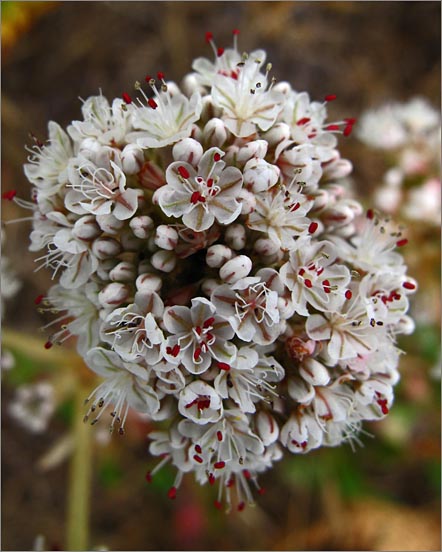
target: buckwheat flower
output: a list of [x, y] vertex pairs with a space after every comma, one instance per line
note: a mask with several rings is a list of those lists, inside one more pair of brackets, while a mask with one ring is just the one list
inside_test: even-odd
[[47, 144], [42, 144], [36, 138], [34, 147], [28, 149], [30, 155], [28, 158], [28, 163], [24, 165], [24, 171], [27, 178], [38, 190], [40, 195], [46, 197], [50, 197], [57, 193], [68, 181], [67, 172], [68, 163], [73, 154], [73, 150], [71, 142], [67, 134], [57, 123], [50, 121], [48, 125], [49, 138]]
[[183, 138], [190, 136], [193, 123], [199, 119], [202, 107], [201, 95], [196, 91], [189, 99], [180, 92], [172, 94], [169, 90], [162, 76], [163, 85], [159, 92], [155, 85], [155, 81], [151, 82], [151, 86], [154, 92], [154, 97], [149, 98], [143, 93], [147, 106], [144, 106], [139, 100], [139, 105], [132, 103], [126, 107], [131, 115], [131, 120], [134, 131], [127, 134], [127, 141], [136, 143], [143, 148], [160, 148], [174, 143]]
[[204, 424], [216, 422], [222, 417], [223, 411], [223, 404], [220, 396], [210, 385], [200, 380], [196, 380], [188, 385], [180, 392], [178, 404], [178, 410], [182, 416], [191, 420], [197, 424]]
[[16, 391], [14, 399], [8, 406], [9, 414], [24, 427], [33, 433], [41, 433], [46, 430], [51, 417], [55, 409], [55, 400], [53, 387], [50, 383], [44, 382], [39, 383], [19, 386]]
[[226, 126], [236, 137], [247, 137], [253, 135], [257, 130], [257, 126], [261, 131], [266, 131], [275, 123], [276, 119], [282, 108], [284, 96], [268, 87], [267, 75], [259, 72], [262, 60], [249, 57], [237, 66], [237, 77], [218, 73], [214, 78], [211, 91], [212, 99], [215, 106], [223, 110], [223, 120]]
[[320, 314], [313, 314], [308, 317], [306, 323], [306, 331], [309, 337], [317, 341], [325, 341], [328, 354], [334, 360], [353, 358], [360, 354], [363, 355], [374, 350], [376, 346], [378, 327], [369, 319], [365, 303], [357, 294], [346, 300], [340, 308], [341, 301], [338, 296], [331, 300], [339, 305], [328, 312]]
[[[88, 396], [88, 402], [95, 397], [93, 402], [86, 415], [85, 421], [89, 419], [93, 413], [94, 417], [91, 423], [95, 424], [110, 405], [114, 406], [111, 413], [112, 419], [109, 429], [113, 429], [115, 424], [119, 425], [119, 432], [124, 434], [124, 428], [129, 408], [132, 408], [139, 412], [154, 415], [160, 407], [159, 398], [149, 383], [150, 375], [147, 369], [137, 364], [122, 361], [118, 354], [100, 347], [96, 347], [88, 351], [85, 358], [86, 362], [91, 369], [105, 380]], [[94, 414], [98, 408], [98, 415]]]
[[160, 318], [164, 311], [164, 304], [158, 294], [153, 292], [136, 292], [134, 303], [127, 306], [115, 309], [105, 319], [101, 327], [101, 337], [103, 341], [109, 343], [112, 347], [124, 361], [133, 362], [145, 361], [149, 365], [156, 364], [162, 357], [161, 346], [164, 341], [163, 333], [156, 322], [156, 318]]
[[243, 278], [232, 285], [224, 284], [215, 289], [211, 296], [211, 300], [217, 310], [222, 316], [226, 317], [239, 338], [246, 342], [253, 342], [263, 346], [274, 342], [280, 334], [284, 325], [284, 321], [280, 311], [282, 307], [278, 301], [279, 294], [283, 293], [284, 288], [277, 272], [273, 269], [265, 268], [259, 270], [255, 276]]
[[297, 240], [295, 245], [290, 252], [289, 261], [282, 266], [280, 270], [281, 279], [292, 293], [291, 298], [295, 311], [304, 316], [308, 316], [307, 303], [320, 311], [328, 310], [330, 296], [339, 293], [343, 296], [351, 278], [349, 269], [344, 265], [335, 262], [338, 256], [338, 251], [331, 242], [313, 240], [307, 236]]
[[295, 242], [295, 238], [306, 232], [312, 222], [306, 215], [312, 207], [313, 202], [300, 192], [290, 192], [286, 194], [281, 189], [275, 193], [267, 193], [256, 194], [256, 206], [254, 211], [249, 215], [246, 223], [249, 228], [261, 232], [266, 233], [271, 240], [277, 245], [283, 249], [287, 250], [292, 248]]
[[211, 148], [203, 154], [196, 171], [190, 163], [174, 162], [168, 166], [166, 173], [167, 185], [160, 188], [155, 195], [162, 210], [167, 216], [182, 217], [183, 224], [192, 230], [199, 232], [209, 229], [213, 224], [215, 220], [224, 225], [231, 223], [240, 215], [241, 205], [236, 199], [237, 195], [241, 188], [243, 179], [240, 171], [234, 167], [225, 167], [225, 163], [221, 159], [223, 152], [218, 148]]
[[79, 214], [90, 213], [97, 215], [106, 215], [111, 213], [116, 219], [123, 220], [131, 218], [137, 209], [138, 205], [139, 191], [135, 189], [126, 187], [126, 177], [121, 167], [122, 165], [120, 152], [112, 148], [102, 146], [90, 160], [81, 155], [70, 164], [69, 171], [70, 184], [68, 186], [73, 189], [67, 193], [66, 201], [70, 204], [71, 210]]
[[293, 413], [287, 421], [282, 427], [280, 433], [280, 442], [291, 452], [297, 454], [302, 453], [306, 453], [320, 446], [323, 439], [323, 431], [321, 427], [313, 414], [304, 410], [304, 411]]
[[209, 368], [213, 359], [221, 363], [229, 364], [236, 358], [236, 348], [229, 340], [234, 336], [234, 330], [226, 319], [217, 314], [215, 305], [203, 297], [192, 298], [192, 307], [178, 306], [170, 307], [164, 311], [163, 320], [164, 327], [172, 334], [165, 341], [163, 354], [167, 360], [173, 364], [181, 361], [184, 366], [190, 374], [201, 374]]
[[118, 98], [113, 100], [112, 105], [108, 101], [100, 92], [100, 96], [91, 96], [84, 101], [82, 107], [83, 121], [73, 121], [67, 128], [68, 133], [75, 142], [79, 143], [85, 140], [93, 140], [97, 142], [101, 145], [116, 146], [124, 144], [126, 134], [131, 129], [129, 113], [124, 109], [125, 105], [124, 101]]

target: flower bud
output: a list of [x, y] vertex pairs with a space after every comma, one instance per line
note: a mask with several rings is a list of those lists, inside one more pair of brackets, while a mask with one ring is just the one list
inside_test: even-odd
[[281, 93], [285, 95], [288, 95], [292, 90], [292, 88], [289, 82], [285, 81], [280, 81], [273, 86], [273, 91], [276, 91]]
[[207, 123], [204, 128], [203, 133], [203, 139], [211, 146], [215, 146], [220, 147], [224, 144], [227, 139], [227, 131], [225, 126], [222, 120], [217, 118], [211, 118]]
[[92, 252], [97, 258], [101, 260], [114, 257], [118, 255], [121, 251], [121, 247], [120, 243], [116, 240], [112, 238], [108, 237], [102, 237], [104, 238], [99, 238], [94, 241], [92, 247]]
[[299, 368], [299, 372], [302, 378], [307, 382], [315, 386], [323, 386], [327, 385], [330, 380], [330, 376], [329, 372], [324, 365], [319, 362], [313, 358], [309, 357], [310, 358], [305, 359]]
[[238, 194], [238, 200], [241, 201], [241, 214], [245, 215], [249, 214], [255, 210], [256, 206], [256, 199], [255, 195], [244, 188], [242, 188]]
[[126, 222], [118, 219], [111, 214], [107, 214], [105, 215], [97, 215], [96, 220], [98, 224], [102, 231], [108, 234], [115, 235], [119, 234], [119, 232]]
[[216, 244], [209, 247], [207, 251], [206, 258], [206, 262], [208, 266], [214, 268], [218, 268], [222, 266], [226, 262], [231, 259], [233, 254], [232, 250], [228, 247], [222, 244]]
[[257, 158], [253, 158], [247, 162], [244, 168], [244, 173], [243, 173], [245, 185], [255, 193], [266, 191], [277, 183], [280, 176], [280, 169], [275, 165], [269, 163], [263, 159]]
[[168, 273], [174, 269], [176, 265], [176, 254], [172, 251], [160, 250], [162, 251], [158, 251], [152, 255], [151, 260], [152, 265], [158, 270]]
[[352, 172], [353, 168], [352, 163], [348, 160], [339, 158], [324, 166], [323, 171], [324, 177], [328, 180], [337, 180], [343, 178], [347, 176]]
[[177, 231], [173, 227], [166, 225], [159, 225], [156, 229], [154, 241], [157, 246], [162, 249], [171, 251], [175, 249], [178, 242], [179, 237]]
[[162, 286], [162, 279], [158, 275], [150, 273], [146, 273], [144, 274], [140, 274], [136, 280], [136, 285], [137, 291], [142, 292], [150, 291], [159, 292]]
[[173, 147], [172, 152], [174, 160], [177, 161], [187, 162], [193, 165], [193, 166], [197, 166], [203, 154], [203, 147], [199, 142], [192, 138], [185, 138], [177, 142]]
[[93, 215], [86, 215], [77, 220], [72, 230], [72, 234], [77, 238], [87, 241], [92, 240], [100, 236], [102, 232], [100, 228], [96, 222], [96, 217]]
[[133, 175], [138, 173], [141, 169], [144, 163], [144, 156], [143, 151], [140, 147], [135, 144], [127, 144], [124, 148], [121, 154], [122, 168], [126, 175]]
[[283, 123], [277, 123], [269, 130], [262, 135], [268, 143], [271, 148], [282, 142], [289, 140], [291, 134], [290, 132], [290, 128], [287, 124]]
[[220, 278], [225, 281], [229, 283], [235, 283], [239, 280], [246, 277], [250, 272], [252, 268], [253, 264], [250, 258], [244, 255], [240, 255], [225, 263], [221, 268], [219, 272]]
[[101, 260], [97, 268], [97, 272], [96, 272], [99, 278], [104, 281], [109, 281], [110, 279], [110, 273], [113, 269], [118, 263], [119, 262], [115, 259], [111, 258], [106, 258], [108, 259]]
[[130, 220], [129, 225], [133, 232], [136, 237], [140, 239], [145, 239], [149, 237], [154, 226], [153, 220], [150, 216], [145, 215], [141, 216], [134, 217]]
[[232, 224], [227, 227], [225, 234], [225, 241], [231, 248], [235, 250], [239, 250], [243, 249], [246, 243], [246, 231], [243, 225], [239, 224]]
[[257, 414], [256, 421], [258, 434], [262, 441], [264, 446], [268, 446], [275, 442], [278, 438], [279, 434], [279, 429], [278, 425], [276, 421], [272, 415], [266, 411], [262, 411]]
[[265, 255], [263, 256], [271, 255], [275, 254], [280, 248], [274, 241], [269, 238], [260, 238], [255, 242], [254, 247], [255, 251], [260, 255]]
[[129, 297], [130, 291], [129, 287], [125, 284], [118, 282], [112, 282], [106, 286], [103, 290], [99, 292], [98, 297], [100, 304], [104, 307], [115, 307], [120, 305], [127, 301]]
[[238, 162], [245, 163], [253, 158], [264, 158], [267, 152], [268, 147], [268, 143], [264, 140], [256, 140], [248, 143], [244, 146], [239, 149], [237, 157]]
[[181, 85], [183, 91], [186, 95], [190, 97], [194, 92], [199, 91], [201, 92], [204, 88], [200, 86], [195, 73], [188, 73], [183, 79]]
[[83, 156], [90, 158], [102, 148], [103, 146], [99, 141], [94, 138], [86, 138], [81, 141], [79, 147], [79, 153], [81, 152]]
[[118, 264], [110, 271], [109, 276], [112, 281], [126, 282], [133, 281], [136, 275], [135, 266], [131, 263], [127, 261], [123, 261]]
[[226, 148], [224, 159], [223, 157], [223, 159], [227, 164], [231, 164], [235, 165], [237, 160], [237, 156], [239, 151], [239, 147], [236, 145], [232, 145]]

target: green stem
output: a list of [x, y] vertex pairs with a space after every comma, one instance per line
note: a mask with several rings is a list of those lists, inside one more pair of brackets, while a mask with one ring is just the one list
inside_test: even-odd
[[84, 399], [87, 395], [83, 386], [79, 384], [76, 392], [74, 414], [74, 431], [75, 447], [71, 463], [68, 496], [67, 541], [67, 550], [77, 551], [89, 549], [89, 525], [90, 503], [92, 471], [92, 432], [90, 426], [83, 422]]

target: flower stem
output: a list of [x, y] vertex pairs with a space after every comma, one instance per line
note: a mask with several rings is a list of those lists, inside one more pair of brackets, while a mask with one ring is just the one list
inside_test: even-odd
[[89, 550], [89, 523], [92, 468], [92, 432], [90, 426], [83, 422], [84, 399], [87, 395], [83, 386], [79, 384], [76, 392], [74, 414], [74, 429], [75, 449], [72, 457], [68, 492], [67, 543], [67, 550]]

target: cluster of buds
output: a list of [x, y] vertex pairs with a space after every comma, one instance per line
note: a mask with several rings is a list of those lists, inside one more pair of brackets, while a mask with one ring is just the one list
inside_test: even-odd
[[18, 201], [34, 211], [30, 250], [46, 250], [37, 260], [40, 267], [50, 267], [58, 281], [37, 304], [61, 314], [47, 347], [77, 335], [79, 352], [102, 381], [89, 398], [85, 419], [95, 424], [110, 410], [110, 427], [123, 433], [129, 408], [159, 423], [151, 435], [150, 453], [162, 459], [147, 475], [147, 481], [168, 461], [175, 466], [177, 475], [168, 497], [175, 497], [184, 473], [193, 472], [198, 482], [219, 486], [215, 507], [243, 507], [253, 501], [252, 488], [263, 491], [256, 478], [282, 456], [284, 450], [297, 454], [355, 439], [362, 421], [384, 418], [392, 404], [398, 364], [397, 334], [411, 332], [414, 324], [407, 315], [408, 295], [416, 289], [416, 282], [407, 275], [402, 256], [395, 250], [407, 242], [398, 226], [347, 197], [339, 181], [351, 172], [351, 165], [336, 149], [338, 135], [350, 135], [355, 119], [327, 122], [327, 108], [333, 94], [318, 102], [271, 77], [264, 50], [240, 55], [235, 30], [233, 48], [217, 48], [210, 32], [205, 36], [214, 53], [213, 60], [197, 58], [180, 88], [161, 73], [136, 83], [133, 98], [126, 92], [111, 104], [101, 95], [88, 98], [82, 106], [83, 118], [64, 129], [50, 121], [48, 143], [34, 145], [25, 172], [33, 187], [33, 202]]

